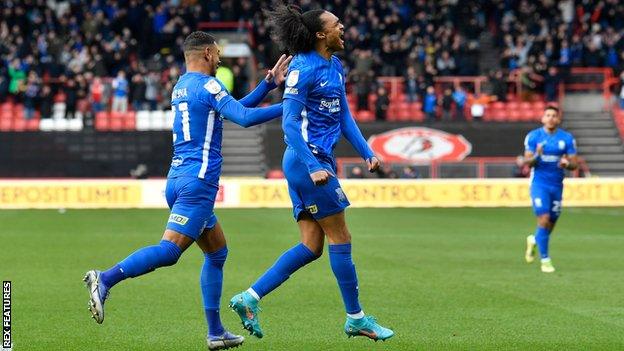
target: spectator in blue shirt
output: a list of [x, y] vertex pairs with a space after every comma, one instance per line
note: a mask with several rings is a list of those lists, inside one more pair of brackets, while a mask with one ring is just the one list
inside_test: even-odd
[[111, 110], [115, 112], [126, 112], [128, 105], [128, 97], [129, 85], [124, 71], [119, 71], [116, 78], [112, 81], [113, 95], [112, 105]]
[[452, 97], [456, 106], [456, 112], [455, 119], [460, 120], [464, 120], [465, 118], [464, 114], [464, 110], [467, 98], [467, 96], [465, 92], [461, 86], [460, 86], [456, 88], [457, 89], [453, 92]]
[[433, 86], [429, 86], [427, 89], [427, 93], [424, 100], [423, 107], [424, 112], [427, 117], [427, 121], [434, 121], [436, 118], [436, 112], [437, 98]]

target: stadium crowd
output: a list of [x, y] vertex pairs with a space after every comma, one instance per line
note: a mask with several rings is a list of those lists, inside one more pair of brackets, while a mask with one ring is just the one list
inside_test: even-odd
[[[570, 68], [575, 66], [610, 67], [619, 75], [624, 69], [624, 4], [617, 0], [542, 0], [538, 1], [494, 0], [397, 1], [349, 0], [316, 1], [300, 0], [294, 2], [304, 10], [321, 7], [333, 12], [344, 22], [346, 49], [341, 54], [349, 74], [350, 89], [357, 98], [357, 109], [368, 109], [368, 96], [376, 95], [375, 113], [380, 120], [387, 114], [387, 90], [375, 81], [378, 76], [403, 76], [406, 101], [420, 101], [427, 118], [450, 117], [451, 106], [463, 106], [470, 92], [463, 89], [433, 89], [436, 77], [490, 75], [487, 94], [503, 101], [507, 94], [507, 79], [511, 71], [519, 70], [519, 78], [526, 92], [544, 94], [547, 101], [555, 101], [558, 83], [565, 79]], [[262, 9], [272, 7], [273, 1], [227, 0], [192, 1], [174, 0], [158, 2], [100, 0], [84, 1], [27, 0], [17, 1], [7, 0], [0, 3], [0, 102], [8, 99], [25, 104], [25, 118], [31, 118], [38, 109], [44, 118], [51, 116], [53, 103], [61, 101], [66, 104], [66, 117], [72, 117], [77, 110], [87, 111], [139, 109], [169, 109], [170, 91], [184, 68], [181, 42], [201, 22], [252, 22], [256, 69], [262, 71], [275, 61], [280, 51], [271, 41]], [[225, 62], [226, 69], [234, 78], [232, 89], [235, 96], [242, 96], [247, 90], [253, 75], [246, 59]], [[482, 36], [491, 32], [494, 44], [500, 51], [499, 70], [480, 66]], [[458, 112], [454, 118], [464, 118]]]

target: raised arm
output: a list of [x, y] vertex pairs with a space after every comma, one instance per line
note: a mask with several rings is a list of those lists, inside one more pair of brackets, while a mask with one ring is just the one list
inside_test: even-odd
[[245, 128], [263, 123], [279, 117], [282, 115], [282, 105], [281, 103], [269, 106], [270, 107], [252, 108], [244, 107], [240, 102], [232, 98], [230, 98], [221, 108], [219, 112], [225, 118]]
[[287, 56], [283, 54], [272, 69], [268, 71], [266, 77], [258, 84], [254, 90], [238, 101], [245, 107], [255, 107], [264, 100], [267, 94], [281, 84], [285, 79], [289, 63], [292, 59], [292, 56]]
[[220, 81], [215, 78], [209, 78], [203, 86], [204, 89], [200, 90], [199, 99], [219, 113], [225, 118], [243, 127], [247, 127], [263, 123], [270, 120], [281, 116], [282, 110], [281, 104], [273, 105], [269, 107], [261, 108], [249, 108], [244, 106], [230, 95]]

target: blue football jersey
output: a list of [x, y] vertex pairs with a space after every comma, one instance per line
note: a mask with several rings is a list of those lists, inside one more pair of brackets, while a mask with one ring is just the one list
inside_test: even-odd
[[577, 154], [575, 138], [568, 132], [558, 128], [554, 133], [550, 134], [543, 128], [538, 128], [528, 133], [525, 139], [525, 150], [535, 153], [538, 145], [543, 145], [543, 153], [534, 166], [532, 172], [532, 180], [533, 184], [538, 184], [562, 186], [564, 177], [564, 170], [558, 166], [560, 160], [562, 155], [571, 156]]
[[168, 177], [191, 176], [217, 182], [221, 171], [222, 158], [221, 151], [223, 122], [219, 112], [226, 102], [232, 98], [219, 80], [211, 76], [196, 72], [188, 72], [182, 75], [173, 89], [171, 99], [172, 109], [175, 114], [173, 125], [173, 156]]
[[[332, 157], [333, 150], [341, 136], [341, 110], [348, 107], [341, 105], [341, 98], [345, 93], [344, 73], [340, 60], [333, 55], [329, 61], [314, 51], [295, 55], [289, 67], [283, 99], [296, 99], [305, 106], [302, 112], [301, 133], [310, 150], [317, 156]], [[285, 139], [287, 145], [289, 140]]]

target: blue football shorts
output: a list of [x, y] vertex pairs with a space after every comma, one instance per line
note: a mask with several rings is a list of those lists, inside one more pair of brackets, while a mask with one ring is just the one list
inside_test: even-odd
[[533, 210], [536, 216], [540, 216], [546, 214], [550, 214], [550, 221], [554, 223], [557, 220], [561, 213], [562, 203], [562, 198], [563, 186], [556, 186], [541, 184], [537, 184], [533, 183], [530, 190], [532, 202]]
[[165, 194], [168, 205], [171, 211], [166, 228], [183, 234], [195, 240], [197, 240], [205, 228], [211, 228], [216, 225], [217, 219], [214, 213], [214, 207], [217, 193], [219, 188], [218, 184], [210, 182], [194, 177], [182, 177], [168, 178], [166, 186]]
[[[348, 200], [339, 183], [338, 179], [334, 176], [330, 177], [328, 183], [320, 186], [316, 186], [311, 179], [306, 166], [297, 156], [293, 148], [287, 148], [284, 153], [282, 165], [283, 170], [288, 183], [288, 188], [293, 207], [293, 214], [296, 220], [299, 220], [302, 213], [307, 212], [316, 220], [321, 219], [340, 212], [350, 205]], [[325, 169], [336, 175], [336, 168], [334, 163], [329, 161], [319, 160]]]

